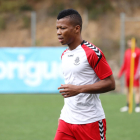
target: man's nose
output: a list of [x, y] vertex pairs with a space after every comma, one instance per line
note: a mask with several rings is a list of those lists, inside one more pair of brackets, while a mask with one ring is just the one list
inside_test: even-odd
[[59, 29], [57, 29], [57, 35], [60, 35], [61, 34], [61, 30]]

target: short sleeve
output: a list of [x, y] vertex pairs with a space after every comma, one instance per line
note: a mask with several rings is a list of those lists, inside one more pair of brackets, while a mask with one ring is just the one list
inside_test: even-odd
[[[108, 63], [107, 62], [105, 57], [103, 53], [101, 51], [101, 55], [102, 55], [100, 59], [98, 57], [95, 63], [95, 66], [93, 68], [94, 70], [97, 75], [101, 80], [106, 78], [111, 75], [112, 75], [112, 71]], [[92, 63], [94, 62], [89, 62]]]
[[111, 69], [108, 63], [107, 62], [105, 57], [102, 51], [97, 47], [96, 47], [93, 45], [87, 42], [88, 43], [83, 44], [82, 46], [85, 51], [87, 58], [88, 61], [90, 65], [93, 69], [97, 75], [101, 80], [104, 79], [113, 74]]

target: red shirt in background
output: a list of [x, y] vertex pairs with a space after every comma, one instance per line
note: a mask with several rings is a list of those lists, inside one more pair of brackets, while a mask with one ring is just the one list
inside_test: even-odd
[[[123, 65], [122, 65], [118, 75], [119, 79], [121, 77], [123, 73], [125, 73], [126, 85], [129, 86], [130, 71], [131, 59], [131, 48], [130, 48], [125, 51], [125, 52]], [[134, 77], [136, 74], [139, 62], [140, 53], [140, 49], [137, 47], [136, 46], [134, 54], [132, 54], [134, 58]], [[135, 78], [134, 81], [134, 86], [139, 86], [137, 84], [138, 84]], [[136, 82], [136, 85], [135, 83]]]

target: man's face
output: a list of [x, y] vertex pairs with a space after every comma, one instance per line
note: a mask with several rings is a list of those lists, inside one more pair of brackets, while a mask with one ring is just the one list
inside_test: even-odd
[[128, 40], [127, 43], [128, 47], [131, 48], [131, 40]]
[[75, 37], [75, 29], [74, 25], [71, 24], [70, 19], [69, 17], [64, 17], [64, 18], [57, 20], [56, 25], [57, 30], [57, 34], [59, 41], [62, 45], [68, 45], [72, 43]]

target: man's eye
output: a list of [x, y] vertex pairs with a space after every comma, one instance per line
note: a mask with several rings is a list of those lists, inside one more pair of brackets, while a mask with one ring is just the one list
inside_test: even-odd
[[64, 29], [66, 28], [62, 28], [60, 29]]

